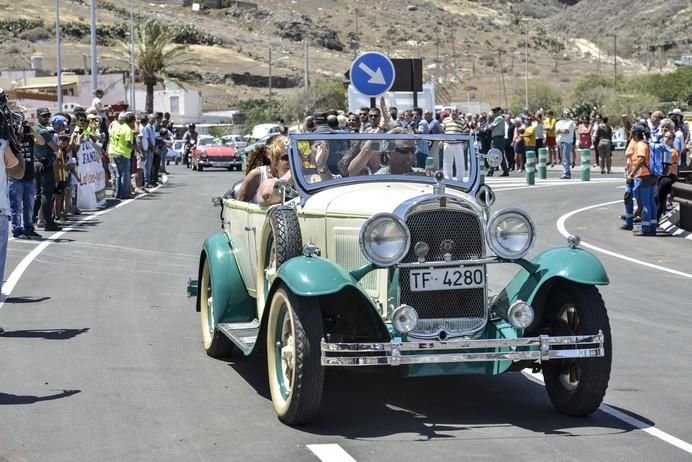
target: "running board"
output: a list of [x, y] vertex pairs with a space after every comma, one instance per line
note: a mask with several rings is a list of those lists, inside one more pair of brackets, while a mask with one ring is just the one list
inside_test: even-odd
[[226, 336], [247, 356], [252, 352], [255, 345], [260, 328], [260, 323], [258, 319], [255, 319], [251, 322], [221, 323], [217, 324], [217, 329]]

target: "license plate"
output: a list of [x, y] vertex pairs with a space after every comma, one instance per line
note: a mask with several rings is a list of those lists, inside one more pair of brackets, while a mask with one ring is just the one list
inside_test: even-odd
[[410, 274], [410, 291], [429, 291], [452, 290], [481, 288], [485, 286], [485, 270], [483, 266], [464, 266], [466, 267], [443, 268], [411, 269]]

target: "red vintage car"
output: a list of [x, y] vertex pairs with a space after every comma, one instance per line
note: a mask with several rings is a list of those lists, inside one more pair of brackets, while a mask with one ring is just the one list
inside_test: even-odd
[[229, 170], [241, 169], [242, 165], [242, 159], [241, 154], [236, 147], [224, 145], [222, 140], [215, 138], [199, 137], [197, 146], [194, 150], [192, 156], [192, 170], [202, 171], [206, 168], [225, 168]]

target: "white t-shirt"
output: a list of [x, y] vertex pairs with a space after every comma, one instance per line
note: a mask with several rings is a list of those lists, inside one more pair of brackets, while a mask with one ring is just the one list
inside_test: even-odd
[[[575, 123], [570, 119], [562, 119], [556, 122], [556, 143], [567, 143], [572, 144], [574, 139]], [[567, 129], [567, 133], [563, 133], [560, 131]]]

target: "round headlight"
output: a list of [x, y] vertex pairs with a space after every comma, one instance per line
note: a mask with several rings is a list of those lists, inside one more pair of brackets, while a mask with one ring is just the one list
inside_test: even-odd
[[406, 225], [396, 216], [389, 214], [377, 214], [366, 221], [363, 225], [360, 232], [359, 240], [362, 251], [368, 260], [380, 267], [386, 267], [396, 264], [402, 260], [409, 250], [410, 242], [410, 234]]
[[486, 230], [486, 235], [487, 241], [491, 249], [500, 257], [506, 259], [517, 259], [526, 255], [533, 245], [535, 240], [535, 232], [533, 223], [526, 213], [518, 209], [505, 209], [499, 211], [492, 216], [488, 223]]
[[408, 333], [414, 329], [418, 320], [418, 315], [415, 309], [407, 305], [401, 305], [392, 312], [392, 327], [397, 331], [401, 333]]
[[511, 325], [516, 328], [524, 329], [530, 325], [534, 319], [534, 311], [531, 305], [522, 301], [516, 301], [509, 309], [507, 313], [508, 320]]

